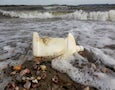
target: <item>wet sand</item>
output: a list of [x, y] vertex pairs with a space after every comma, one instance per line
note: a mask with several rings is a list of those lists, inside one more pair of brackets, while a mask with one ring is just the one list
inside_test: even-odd
[[[98, 90], [93, 88], [80, 84], [75, 82], [70, 79], [66, 74], [59, 72], [55, 70], [51, 67], [51, 62], [49, 61], [44, 61], [39, 64], [39, 65], [38, 64], [35, 64], [34, 60], [30, 61], [27, 61], [23, 64], [22, 65], [23, 68], [21, 69], [24, 70], [26, 68], [30, 70], [30, 73], [23, 76], [28, 77], [26, 76], [31, 77], [36, 77], [38, 76], [43, 77], [37, 82], [39, 83], [34, 84], [36, 83], [32, 83], [32, 81], [30, 81], [31, 85], [28, 90], [30, 90]], [[26, 83], [26, 80], [24, 81], [20, 79], [20, 80], [18, 79], [17, 81], [17, 77], [20, 76], [20, 72], [15, 73], [17, 74], [11, 75], [11, 74], [14, 70], [13, 71], [12, 67], [12, 66], [5, 69], [4, 70], [5, 74], [7, 77], [11, 77], [12, 78], [10, 82], [7, 85], [5, 89], [6, 90], [27, 90], [27, 89], [24, 88], [24, 84]], [[40, 69], [38, 74], [37, 75], [38, 70], [35, 69], [35, 66], [37, 65], [39, 66], [41, 65], [45, 65], [46, 66], [46, 70], [47, 71], [43, 72]], [[12, 83], [14, 83], [14, 87], [13, 88]], [[18, 87], [18, 89], [14, 89], [16, 88]], [[46, 74], [44, 75], [43, 73], [44, 73]]]

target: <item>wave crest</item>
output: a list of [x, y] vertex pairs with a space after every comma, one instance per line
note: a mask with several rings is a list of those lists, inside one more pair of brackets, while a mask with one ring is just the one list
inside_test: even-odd
[[88, 12], [81, 10], [76, 10], [75, 12], [69, 13], [61, 12], [61, 15], [60, 12], [54, 12], [56, 13], [52, 12], [46, 12], [32, 11], [10, 11], [0, 10], [0, 13], [4, 16], [14, 17], [19, 18], [38, 18], [42, 19], [53, 18], [70, 19], [83, 20], [90, 20], [105, 21], [115, 21], [115, 10], [103, 11], [94, 11]]

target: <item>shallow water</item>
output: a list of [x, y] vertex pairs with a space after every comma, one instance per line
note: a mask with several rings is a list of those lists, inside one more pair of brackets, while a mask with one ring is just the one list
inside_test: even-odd
[[[100, 60], [103, 64], [112, 68], [115, 69], [115, 22], [105, 21], [84, 21], [69, 19], [68, 20], [64, 19], [43, 19], [45, 20], [39, 19], [26, 19], [16, 18], [12, 18], [10, 19], [0, 19], [0, 68], [2, 69], [8, 66], [7, 65], [7, 64], [12, 65], [23, 63], [22, 59], [25, 58], [25, 60], [31, 60], [32, 56], [32, 51], [31, 47], [32, 43], [32, 34], [34, 31], [38, 32], [40, 36], [62, 37], [66, 37], [68, 33], [72, 33], [74, 36], [76, 40], [76, 44], [77, 43], [84, 46], [88, 51], [94, 54], [94, 56], [92, 57], [97, 58], [94, 60]], [[97, 79], [97, 84], [93, 83], [93, 84], [88, 83], [88, 84], [97, 88], [100, 87], [98, 84], [105, 80], [99, 81]], [[78, 79], [75, 79], [74, 74], [73, 76], [69, 74], [69, 75], [72, 79], [84, 84], [82, 81], [78, 81]], [[113, 87], [111, 88], [106, 90], [110, 90], [115, 89], [115, 87]], [[115, 75], [111, 75], [113, 76], [111, 77], [115, 79]], [[102, 87], [101, 90], [107, 89]], [[69, 73], [74, 73], [72, 72], [66, 72]], [[63, 70], [64, 68], [62, 67], [61, 69]], [[107, 78], [108, 81], [108, 76], [106, 76]], [[115, 82], [114, 80], [111, 82]], [[57, 69], [56, 67], [53, 68]], [[112, 71], [113, 73], [115, 72], [113, 71]], [[95, 86], [97, 85], [98, 87]]]

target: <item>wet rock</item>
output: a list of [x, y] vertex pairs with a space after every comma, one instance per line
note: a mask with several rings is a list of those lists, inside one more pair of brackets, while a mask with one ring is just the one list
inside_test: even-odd
[[25, 85], [24, 83], [24, 88], [29, 89], [30, 89], [31, 85], [31, 82], [30, 81], [26, 81]]
[[25, 69], [20, 72], [20, 76], [24, 76], [25, 74], [29, 74], [30, 72], [30, 70], [26, 68], [27, 69]]

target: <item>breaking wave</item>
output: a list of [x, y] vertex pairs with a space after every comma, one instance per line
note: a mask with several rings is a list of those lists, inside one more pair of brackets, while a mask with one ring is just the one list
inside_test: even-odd
[[60, 12], [54, 12], [56, 13], [52, 12], [47, 12], [33, 11], [10, 11], [0, 10], [0, 13], [4, 16], [10, 17], [21, 18], [36, 18], [43, 19], [54, 18], [69, 19], [84, 20], [90, 20], [105, 21], [115, 21], [115, 10], [103, 11], [94, 11], [88, 12], [81, 10], [76, 10], [75, 12], [69, 13], [61, 12], [61, 15]]

